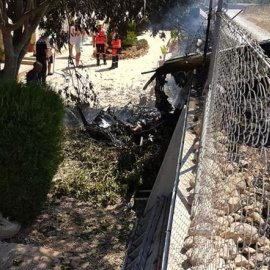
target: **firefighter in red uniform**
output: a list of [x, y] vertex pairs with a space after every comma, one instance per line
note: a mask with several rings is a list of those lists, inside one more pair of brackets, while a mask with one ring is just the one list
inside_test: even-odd
[[105, 65], [107, 64], [106, 59], [106, 45], [107, 41], [106, 34], [102, 27], [102, 23], [100, 22], [98, 22], [97, 25], [97, 30], [93, 37], [93, 47], [96, 48], [96, 52], [97, 64], [99, 67], [100, 63], [100, 54], [103, 54], [103, 60]]
[[112, 48], [112, 66], [109, 68], [112, 69], [118, 68], [119, 53], [121, 48], [121, 41], [120, 37], [118, 33], [118, 29], [116, 28], [115, 28], [113, 33], [112, 36], [111, 44]]

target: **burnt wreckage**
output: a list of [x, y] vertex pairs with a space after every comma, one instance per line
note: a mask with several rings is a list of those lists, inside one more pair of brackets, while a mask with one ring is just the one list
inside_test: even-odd
[[[144, 91], [155, 79], [155, 89], [156, 103], [155, 105], [158, 110], [162, 112], [167, 112], [172, 110], [172, 105], [169, 103], [168, 98], [164, 90], [164, 87], [166, 83], [166, 75], [171, 74], [175, 81], [176, 85], [180, 87], [180, 92], [181, 98], [186, 99], [188, 95], [189, 89], [191, 86], [196, 91], [198, 96], [201, 96], [207, 79], [211, 55], [211, 51], [206, 54], [193, 53], [182, 56], [176, 57], [168, 60], [164, 62], [164, 65], [160, 67], [153, 71], [144, 72], [143, 74], [155, 72], [144, 86]], [[266, 40], [259, 43], [260, 46], [263, 50], [266, 56], [270, 59], [270, 40]], [[236, 51], [236, 53], [243, 54], [248, 49], [240, 46]], [[259, 83], [254, 83], [255, 92], [259, 91], [256, 86]], [[181, 107], [175, 108], [176, 110], [181, 109]]]

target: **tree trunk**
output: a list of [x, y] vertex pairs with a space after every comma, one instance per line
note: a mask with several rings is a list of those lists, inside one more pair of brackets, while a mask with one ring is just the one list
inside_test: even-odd
[[[11, 80], [16, 80], [21, 62], [23, 58], [27, 51], [30, 41], [31, 36], [37, 27], [41, 19], [46, 13], [50, 9], [57, 3], [57, 1], [47, 0], [42, 1], [38, 4], [31, 0], [27, 1], [26, 9], [24, 9], [25, 4], [25, 0], [18, 0], [14, 1], [9, 1], [8, 7], [9, 7], [8, 13], [3, 6], [3, 2], [0, 6], [3, 10], [0, 10], [0, 28], [2, 32], [3, 36], [5, 55], [5, 65], [4, 69], [0, 71], [0, 79]], [[9, 23], [8, 19], [12, 19], [13, 24]], [[5, 23], [1, 23], [3, 19]]]
[[0, 79], [7, 80], [15, 80], [17, 79], [18, 69], [19, 69], [18, 62], [18, 54], [13, 51], [11, 47], [11, 49], [8, 50], [14, 52], [11, 53], [6, 53], [5, 56], [5, 66], [3, 70], [1, 72]]
[[12, 41], [12, 37], [11, 33], [7, 31], [5, 33], [3, 30], [3, 39], [5, 51], [5, 63], [3, 71], [2, 69], [0, 75], [0, 79], [11, 80], [16, 80], [18, 69], [17, 58], [18, 60], [18, 52], [15, 51], [14, 48]]
[[[3, 70], [1, 70], [0, 75], [0, 80], [16, 80], [18, 75], [19, 70], [21, 63], [22, 60], [27, 51], [28, 45], [29, 47], [30, 37], [26, 39], [28, 37], [23, 37], [20, 35], [21, 36], [21, 40], [15, 41], [16, 36], [16, 32], [12, 35], [10, 31], [2, 31], [4, 44], [5, 52], [5, 65]], [[27, 35], [31, 36], [31, 32]]]

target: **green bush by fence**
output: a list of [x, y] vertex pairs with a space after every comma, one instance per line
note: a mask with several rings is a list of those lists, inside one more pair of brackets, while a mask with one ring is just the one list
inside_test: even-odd
[[0, 111], [1, 111], [0, 124], [0, 210], [4, 215], [22, 223], [28, 223], [38, 215], [50, 189], [52, 179], [57, 170], [58, 166], [61, 161], [62, 133], [62, 123], [64, 112], [64, 108], [63, 103], [60, 97], [48, 87], [34, 84], [27, 86], [13, 82], [1, 82], [0, 87]]

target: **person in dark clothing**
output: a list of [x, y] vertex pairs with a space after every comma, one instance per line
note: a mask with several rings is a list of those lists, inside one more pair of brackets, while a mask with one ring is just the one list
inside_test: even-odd
[[46, 38], [45, 36], [41, 36], [37, 42], [36, 43], [36, 61], [41, 63], [42, 65], [42, 70], [39, 74], [40, 80], [41, 78], [42, 83], [46, 83], [47, 62], [48, 54], [48, 50], [49, 48], [47, 47]]
[[160, 34], [160, 38], [162, 39], [166, 39], [166, 35], [164, 31], [163, 30]]
[[28, 72], [26, 76], [26, 78], [27, 84], [31, 83], [35, 83], [40, 84], [41, 82], [40, 76], [39, 75], [43, 68], [42, 64], [39, 62], [34, 62], [33, 67], [33, 69]]

